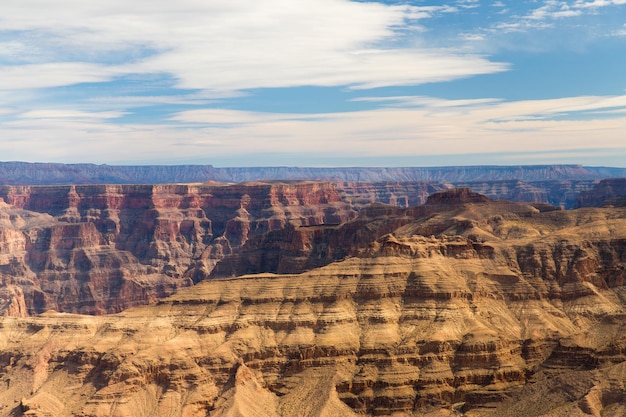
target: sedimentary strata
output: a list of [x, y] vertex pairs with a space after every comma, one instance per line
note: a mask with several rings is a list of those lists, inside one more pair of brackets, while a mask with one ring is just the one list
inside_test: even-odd
[[0, 272], [6, 291], [3, 312], [7, 314], [33, 314], [52, 309], [60, 311], [93, 314], [111, 313], [161, 298], [208, 276], [217, 262], [224, 256], [235, 252], [251, 238], [291, 225], [339, 224], [356, 217], [356, 211], [348, 204], [343, 202], [334, 186], [326, 183], [299, 182], [295, 184], [248, 183], [244, 184], [134, 186], [126, 185], [58, 186], [54, 187], [10, 186], [0, 187], [0, 196], [4, 201], [0, 211], [2, 218], [0, 226]]
[[[497, 203], [465, 189], [436, 194], [423, 206], [406, 209], [376, 204], [342, 225], [293, 226], [293, 233], [324, 235], [341, 247], [349, 236], [358, 237], [347, 254], [326, 259], [325, 264], [301, 273], [264, 273], [206, 280], [153, 304], [106, 316], [84, 316], [49, 312], [36, 317], [7, 317], [2, 321], [0, 367], [0, 415], [111, 416], [281, 416], [382, 415], [421, 416], [619, 416], [625, 413], [626, 338], [625, 323], [626, 208], [585, 209], [566, 211], [544, 204]], [[303, 259], [319, 253], [305, 245], [300, 255]]]

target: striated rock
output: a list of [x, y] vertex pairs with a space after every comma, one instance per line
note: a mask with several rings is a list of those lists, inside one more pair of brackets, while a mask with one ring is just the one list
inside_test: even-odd
[[611, 206], [626, 206], [626, 178], [620, 178], [618, 179], [608, 179], [600, 181], [595, 187], [587, 191], [581, 192], [578, 197], [576, 203], [576, 208], [587, 207], [600, 207], [604, 205]]
[[33, 314], [52, 309], [60, 311], [93, 314], [117, 312], [134, 305], [144, 304], [169, 295], [208, 276], [218, 261], [225, 256], [237, 252], [249, 239], [292, 226], [311, 226], [342, 223], [356, 216], [356, 211], [342, 201], [335, 187], [327, 183], [298, 182], [294, 183], [266, 183], [194, 185], [107, 185], [38, 187], [24, 186], [0, 186], [0, 195], [7, 204], [0, 208], [0, 273], [6, 285], [19, 286], [23, 292], [7, 289], [0, 297], [4, 314]]
[[576, 165], [512, 166], [369, 168], [306, 168], [284, 167], [250, 168], [215, 168], [209, 165], [157, 166], [117, 166], [86, 164], [57, 164], [10, 162], [0, 162], [0, 184], [18, 185], [91, 184], [150, 184], [222, 181], [232, 182], [280, 180], [284, 181], [309, 180], [335, 182], [346, 202], [358, 206], [374, 202], [379, 202], [406, 207], [425, 203], [428, 194], [450, 188], [468, 188], [492, 198], [524, 202], [543, 202], [569, 209], [574, 207], [579, 193], [590, 189], [602, 179], [626, 176], [624, 168], [583, 167]]
[[[0, 415], [111, 416], [323, 416], [348, 415], [443, 416], [447, 415], [492, 416], [619, 415], [623, 414], [626, 353], [626, 286], [626, 208], [601, 208], [564, 211], [547, 205], [494, 201], [464, 188], [432, 195], [425, 205], [408, 209], [379, 204], [369, 205], [356, 218], [336, 225], [300, 220], [264, 235], [292, 236], [283, 250], [280, 239], [264, 241], [276, 245], [278, 264], [248, 262], [250, 269], [312, 266], [306, 273], [263, 273], [204, 281], [153, 304], [106, 316], [86, 316], [49, 312], [33, 317], [4, 317], [0, 331]], [[103, 245], [94, 233], [96, 225], [78, 222], [59, 227], [49, 215], [35, 215], [29, 221], [13, 216], [12, 225], [53, 223], [48, 240], [69, 251], [87, 245]], [[257, 200], [228, 198], [242, 223], [245, 210], [252, 218]], [[246, 250], [260, 243], [254, 235], [243, 244], [237, 259], [246, 260]], [[23, 247], [17, 236], [5, 243], [16, 250]], [[299, 258], [286, 250], [299, 241]], [[323, 266], [314, 266], [324, 252]]]
[[356, 207], [363, 207], [369, 204], [376, 203], [382, 203], [394, 206], [407, 207], [421, 205], [425, 203], [430, 194], [450, 188], [451, 184], [427, 182], [419, 181], [421, 182], [337, 182], [337, 188], [341, 195], [343, 200]]
[[361, 207], [367, 204], [378, 202], [401, 207], [409, 207], [424, 204], [429, 196], [433, 193], [453, 188], [468, 188], [475, 192], [485, 195], [491, 199], [521, 202], [540, 202], [545, 203], [566, 209], [574, 208], [579, 194], [593, 188], [599, 180], [558, 180], [525, 182], [517, 180], [488, 180], [490, 181], [466, 182], [370, 182], [339, 182], [337, 186], [344, 200], [356, 207]]

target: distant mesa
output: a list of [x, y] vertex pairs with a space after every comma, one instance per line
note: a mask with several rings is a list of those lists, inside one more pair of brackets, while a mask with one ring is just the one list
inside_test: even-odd
[[448, 190], [436, 193], [428, 197], [426, 204], [429, 205], [439, 204], [450, 205], [456, 205], [470, 203], [485, 203], [491, 201], [487, 196], [475, 192], [468, 188], [456, 188], [454, 189]]
[[327, 168], [301, 167], [243, 167], [217, 168], [211, 165], [140, 165], [136, 166], [83, 164], [39, 163], [15, 162], [0, 162], [0, 184], [13, 185], [111, 184], [146, 184], [185, 183], [211, 181], [228, 182], [239, 182], [265, 180], [303, 180], [365, 182], [388, 181], [421, 181], [436, 182], [499, 181], [516, 180], [528, 182], [546, 181], [597, 180], [608, 178], [626, 177], [626, 168], [592, 167], [577, 165], [479, 166], [419, 167], [349, 167]]

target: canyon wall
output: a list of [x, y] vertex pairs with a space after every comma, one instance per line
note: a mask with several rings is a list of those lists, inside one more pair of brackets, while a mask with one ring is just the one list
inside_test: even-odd
[[[430, 182], [426, 181], [408, 182], [338, 182], [337, 186], [344, 200], [355, 205], [363, 205], [369, 203], [377, 202], [404, 207], [409, 207], [424, 204], [430, 194], [453, 188], [470, 188], [475, 192], [483, 194], [495, 200], [505, 200], [519, 202], [542, 202], [567, 209], [580, 206], [579, 197], [582, 193], [587, 192], [598, 186], [598, 180], [553, 180], [524, 182], [519, 180], [486, 180], [482, 181], [458, 182]], [[601, 202], [589, 202], [588, 206], [602, 206]]]
[[110, 313], [161, 298], [207, 277], [219, 259], [237, 250], [249, 239], [290, 225], [311, 226], [322, 224], [338, 224], [356, 217], [356, 211], [342, 201], [335, 187], [330, 184], [301, 182], [296, 184], [253, 183], [234, 185], [109, 185], [36, 187], [32, 186], [1, 186], [0, 194], [5, 203], [0, 209], [3, 222], [0, 226], [0, 273], [6, 289], [4, 313], [11, 314], [16, 311], [13, 305], [19, 305], [19, 314], [36, 314], [50, 309], [91, 314]]
[[600, 207], [605, 205], [620, 206], [626, 205], [626, 178], [616, 178], [614, 179], [608, 179], [600, 181], [597, 185], [590, 189], [580, 193], [577, 198], [575, 207]]
[[[526, 204], [494, 201], [463, 188], [432, 195], [423, 206], [406, 209], [376, 204], [363, 209], [358, 217], [339, 224], [293, 224], [290, 229], [303, 241], [298, 257], [316, 259], [322, 248], [310, 242], [327, 242], [326, 251], [349, 250], [346, 256], [329, 256], [326, 264], [301, 273], [276, 274], [274, 270], [244, 276], [209, 279], [158, 302], [113, 315], [94, 317], [48, 312], [37, 317], [5, 318], [0, 329], [0, 415], [111, 416], [348, 416], [352, 415], [445, 416], [620, 416], [626, 414], [626, 324], [626, 208], [595, 208], [566, 211], [544, 204]], [[36, 215], [33, 223], [55, 222], [50, 215]], [[22, 245], [14, 239], [14, 252]]]
[[[400, 223], [409, 221], [410, 216], [402, 208], [423, 206], [431, 194], [454, 186], [448, 183], [435, 185], [427, 182], [366, 183], [354, 182], [328, 183], [298, 181], [294, 182], [270, 182], [143, 185], [4, 186], [0, 186], [0, 197], [5, 203], [0, 209], [0, 277], [4, 285], [0, 295], [0, 310], [5, 314], [24, 315], [40, 313], [49, 309], [88, 314], [105, 314], [157, 300], [211, 276], [228, 276], [267, 271], [291, 273], [312, 269], [354, 255], [356, 249], [369, 243], [380, 225], [388, 234]], [[519, 181], [500, 181], [465, 184], [497, 199], [501, 196], [544, 203], [572, 201], [574, 193], [566, 194], [568, 190], [593, 187], [596, 181], [564, 181], [551, 183], [556, 193]], [[598, 189], [611, 190], [613, 198], [620, 189], [614, 182], [601, 182]], [[588, 204], [602, 204], [606, 198], [580, 198]], [[389, 222], [372, 222], [377, 213], [395, 220]], [[361, 212], [359, 220], [349, 223]]]

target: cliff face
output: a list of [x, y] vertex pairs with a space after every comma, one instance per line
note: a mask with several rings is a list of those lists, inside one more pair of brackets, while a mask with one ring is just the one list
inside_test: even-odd
[[0, 187], [0, 195], [7, 204], [1, 209], [4, 222], [0, 227], [0, 272], [7, 288], [14, 288], [6, 295], [5, 314], [12, 314], [16, 311], [11, 300], [16, 297], [20, 306], [24, 304], [27, 312], [36, 313], [51, 309], [62, 311], [95, 314], [115, 312], [131, 306], [154, 301], [206, 277], [221, 258], [238, 250], [248, 239], [291, 225], [313, 225], [345, 222], [357, 215], [349, 205], [342, 202], [335, 188], [331, 184], [311, 183], [283, 184], [252, 184], [201, 186], [179, 185], [149, 186], [114, 186]]
[[[94, 314], [111, 313], [159, 299], [211, 276], [230, 276], [260, 272], [292, 273], [312, 269], [355, 254], [374, 239], [427, 214], [433, 205], [449, 203], [426, 200], [439, 188], [429, 183], [377, 183], [251, 182], [242, 184], [21, 186], [0, 186], [0, 196], [6, 203], [0, 210], [0, 273], [5, 286], [0, 300], [4, 300], [0, 311], [13, 315], [35, 314], [49, 309]], [[551, 201], [551, 195], [520, 181], [467, 184], [497, 198], [502, 195], [517, 199]], [[439, 226], [425, 226], [420, 232], [427, 235], [437, 232]], [[392, 206], [369, 205], [373, 202], [384, 202]], [[562, 186], [569, 190], [573, 182]], [[602, 182], [601, 189], [612, 182]], [[441, 184], [443, 190], [453, 185]]]
[[590, 189], [602, 179], [626, 176], [626, 168], [586, 167], [575, 165], [513, 166], [479, 166], [364, 168], [314, 168], [280, 167], [216, 168], [210, 165], [153, 166], [113, 166], [107, 165], [0, 162], [0, 184], [15, 185], [102, 184], [153, 184], [219, 181], [234, 182], [280, 180], [309, 180], [335, 182], [345, 201], [351, 204], [362, 205], [373, 201], [406, 207], [424, 203], [429, 194], [446, 189], [467, 187], [495, 199], [524, 202], [545, 202], [568, 209], [574, 207], [579, 193]]
[[600, 207], [604, 205], [626, 206], [626, 178], [604, 179], [591, 189], [580, 193], [577, 198], [576, 205], [577, 208], [584, 207]]
[[[2, 352], [0, 359], [0, 415], [111, 416], [286, 416], [381, 415], [420, 416], [544, 416], [623, 415], [626, 410], [626, 335], [625, 328], [626, 208], [609, 208], [562, 211], [544, 204], [497, 203], [467, 190], [456, 190], [433, 196], [424, 206], [408, 209], [375, 204], [344, 225], [291, 226], [291, 233], [323, 233], [332, 251], [354, 239], [351, 253], [341, 260], [297, 274], [266, 273], [204, 281], [155, 304], [131, 309], [116, 315], [94, 317], [47, 313], [38, 317], [5, 318], [0, 333]], [[320, 252], [304, 248], [303, 258]]]
[[[539, 202], [546, 203], [567, 209], [575, 208], [579, 195], [592, 189], [598, 184], [598, 180], [558, 180], [525, 182], [518, 180], [493, 180], [462, 182], [457, 181], [449, 182], [341, 182], [337, 183], [337, 187], [345, 201], [358, 207], [367, 204], [378, 202], [401, 207], [409, 207], [424, 204], [430, 194], [453, 188], [469, 188], [478, 193], [483, 194], [493, 199], [520, 202]], [[602, 205], [591, 203], [595, 206]]]

